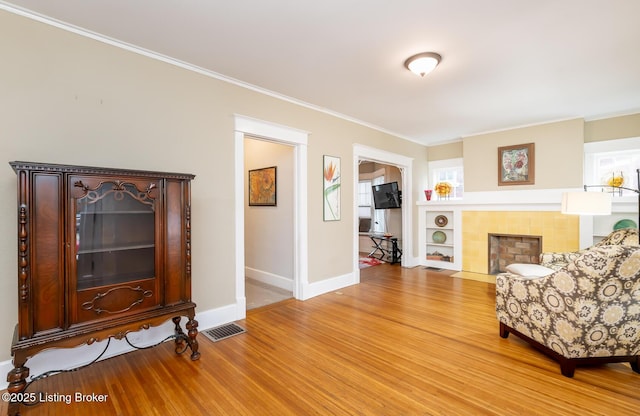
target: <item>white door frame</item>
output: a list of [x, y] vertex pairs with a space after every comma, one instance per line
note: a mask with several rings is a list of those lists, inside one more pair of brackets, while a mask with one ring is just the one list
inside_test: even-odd
[[353, 234], [354, 238], [353, 249], [353, 272], [355, 283], [360, 283], [359, 260], [359, 216], [357, 203], [358, 199], [359, 167], [359, 162], [362, 160], [372, 161], [395, 166], [400, 170], [402, 179], [402, 204], [401, 208], [402, 216], [402, 250], [403, 254], [401, 260], [401, 267], [412, 267], [411, 257], [413, 252], [413, 229], [412, 222], [413, 218], [412, 214], [413, 210], [412, 171], [413, 158], [371, 147], [358, 144], [354, 144], [353, 147], [354, 213], [354, 229]]
[[240, 115], [234, 115], [235, 129], [235, 244], [236, 304], [236, 319], [242, 319], [246, 318], [244, 228], [245, 191], [244, 142], [245, 136], [249, 135], [253, 138], [260, 138], [274, 142], [294, 146], [294, 193], [293, 197], [294, 205], [294, 237], [293, 296], [297, 299], [304, 299], [304, 291], [308, 284], [308, 229], [307, 206], [307, 146], [309, 133], [296, 129]]

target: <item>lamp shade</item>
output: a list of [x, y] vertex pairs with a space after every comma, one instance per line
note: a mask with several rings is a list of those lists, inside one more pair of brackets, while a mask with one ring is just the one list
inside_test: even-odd
[[611, 211], [612, 201], [611, 194], [603, 192], [564, 192], [562, 198], [561, 211], [563, 214], [586, 215], [610, 215]]

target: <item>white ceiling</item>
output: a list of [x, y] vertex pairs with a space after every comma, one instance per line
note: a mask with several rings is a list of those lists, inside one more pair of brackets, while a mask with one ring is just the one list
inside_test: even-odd
[[[579, 117], [589, 120], [640, 111], [640, 0], [627, 0], [225, 0], [11, 0], [11, 4], [97, 34], [178, 60], [253, 87], [425, 144], [442, 143], [485, 132]], [[421, 78], [404, 69], [403, 62], [410, 55], [429, 51], [440, 53], [444, 59], [432, 74]]]

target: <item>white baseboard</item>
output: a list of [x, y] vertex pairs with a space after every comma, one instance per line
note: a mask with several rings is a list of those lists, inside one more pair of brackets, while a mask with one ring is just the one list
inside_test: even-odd
[[356, 284], [356, 277], [353, 273], [349, 273], [343, 275], [317, 282], [309, 283], [303, 286], [302, 293], [302, 300], [306, 300], [316, 296], [338, 290], [342, 288]]
[[263, 283], [283, 289], [289, 291], [293, 291], [293, 280], [289, 278], [249, 267], [245, 267], [245, 276]]
[[222, 307], [208, 310], [201, 312], [197, 312], [196, 319], [199, 324], [198, 330], [200, 331], [208, 329], [244, 318], [244, 316], [237, 316], [237, 308], [235, 304], [231, 304]]
[[[420, 259], [419, 257], [415, 257], [411, 256], [413, 257], [406, 257], [406, 263], [404, 266], [404, 267], [411, 268], [421, 265]], [[404, 258], [404, 254], [403, 252], [403, 256]]]
[[[111, 341], [106, 340], [89, 345], [83, 345], [73, 348], [56, 348], [43, 351], [29, 359], [26, 364], [30, 371], [30, 376], [27, 380], [49, 371], [73, 369], [90, 363], [94, 360], [109, 346], [100, 360], [102, 360], [136, 350], [124, 340], [111, 339]], [[243, 318], [237, 316], [237, 310], [236, 305], [228, 305], [223, 307], [195, 313], [198, 324], [198, 330], [202, 331]], [[174, 323], [169, 320], [161, 325], [129, 334], [128, 338], [132, 344], [141, 347], [157, 344], [174, 333]], [[14, 369], [11, 360], [0, 362], [0, 390], [7, 389], [8, 383], [3, 375]], [[184, 328], [187, 319], [183, 318], [181, 322]]]

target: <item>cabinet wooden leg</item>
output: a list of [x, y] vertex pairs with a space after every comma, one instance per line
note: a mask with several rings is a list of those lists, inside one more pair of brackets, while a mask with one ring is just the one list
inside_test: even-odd
[[[7, 378], [8, 383], [7, 392], [12, 396], [18, 396], [18, 393], [24, 392], [27, 384], [26, 379], [29, 375], [29, 369], [23, 365], [17, 364], [18, 366], [14, 368], [8, 373]], [[10, 398], [8, 406], [8, 416], [14, 416], [19, 415], [20, 407], [20, 402], [11, 398]]]
[[[191, 318], [187, 321], [186, 327], [188, 331], [187, 335], [185, 335], [180, 325], [181, 316], [171, 318], [175, 325], [176, 339], [176, 346], [175, 351], [179, 354], [183, 353], [188, 348], [192, 350], [191, 359], [193, 361], [200, 359], [199, 345], [196, 338], [198, 333], [197, 329], [198, 323], [195, 319]], [[187, 346], [184, 345], [186, 341]]]
[[192, 361], [198, 360], [200, 357], [199, 346], [198, 342], [196, 338], [198, 333], [197, 326], [198, 328], [198, 323], [195, 319], [191, 319], [187, 322], [186, 327], [188, 331], [188, 335], [189, 339], [187, 341], [192, 351], [191, 358]]
[[181, 316], [176, 316], [178, 317], [171, 318], [175, 326], [174, 333], [175, 331], [175, 354], [181, 354], [185, 351], [187, 347], [185, 344], [185, 336], [180, 325]]

